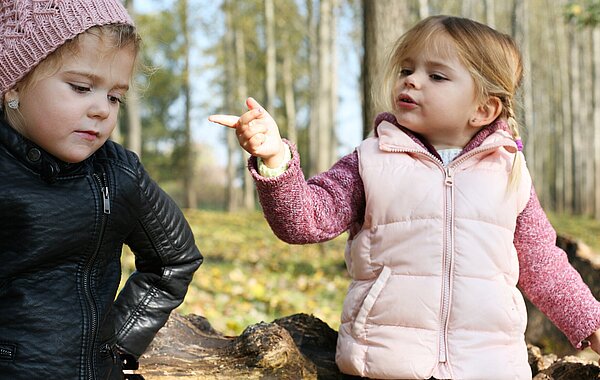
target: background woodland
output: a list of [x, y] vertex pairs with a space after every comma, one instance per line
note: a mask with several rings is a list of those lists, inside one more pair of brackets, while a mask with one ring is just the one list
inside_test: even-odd
[[[479, 20], [513, 36], [522, 48], [526, 73], [519, 99], [518, 116], [524, 131], [525, 153], [541, 203], [549, 211], [600, 218], [600, 28], [596, 26], [600, 11], [599, 0], [461, 0], [245, 0], [235, 1], [169, 0], [155, 1], [127, 0], [144, 40], [144, 48], [136, 87], [128, 97], [119, 130], [113, 137], [140, 154], [148, 170], [182, 207], [227, 210], [255, 210], [257, 206], [253, 185], [245, 169], [246, 158], [230, 130], [207, 123], [205, 118], [212, 113], [241, 114], [246, 96], [254, 96], [275, 116], [285, 137], [298, 144], [306, 174], [311, 175], [324, 170], [354, 147], [342, 141], [359, 142], [370, 130], [375, 113], [371, 98], [382, 58], [391, 43], [404, 31], [424, 16], [436, 14], [459, 15]], [[210, 134], [217, 134], [217, 140], [204, 139]], [[350, 65], [356, 70], [341, 70]]]

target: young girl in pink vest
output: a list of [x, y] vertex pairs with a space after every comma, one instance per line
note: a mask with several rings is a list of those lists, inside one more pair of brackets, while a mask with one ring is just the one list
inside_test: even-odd
[[329, 170], [306, 181], [303, 176], [297, 150], [293, 144], [281, 139], [275, 120], [253, 99], [246, 100], [249, 111], [241, 116], [213, 115], [210, 120], [235, 129], [241, 146], [253, 156], [249, 163], [267, 220], [278, 237], [286, 242], [300, 244], [327, 241], [349, 230], [345, 260], [352, 279], [343, 308], [335, 361], [343, 373], [379, 379], [531, 379], [524, 334], [527, 320], [523, 298], [518, 288], [564, 332], [576, 348], [590, 346], [600, 353], [600, 304], [568, 262], [565, 253], [555, 246], [556, 235], [539, 204], [525, 161], [513, 108], [514, 97], [522, 77], [521, 56], [512, 38], [479, 23], [458, 17], [433, 16], [420, 22], [400, 38], [391, 53], [381, 93], [389, 111], [376, 117], [374, 134]]

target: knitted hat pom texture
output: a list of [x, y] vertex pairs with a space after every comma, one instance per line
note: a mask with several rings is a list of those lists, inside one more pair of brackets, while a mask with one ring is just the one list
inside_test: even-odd
[[123, 24], [134, 25], [133, 21], [127, 11], [119, 0], [0, 0], [0, 96], [2, 96], [31, 71], [45, 58], [66, 42], [92, 27], [113, 24]]

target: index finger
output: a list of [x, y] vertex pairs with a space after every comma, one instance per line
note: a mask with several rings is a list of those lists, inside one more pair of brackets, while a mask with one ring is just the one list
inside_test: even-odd
[[238, 116], [230, 115], [225, 115], [217, 114], [215, 115], [210, 115], [208, 118], [209, 121], [226, 126], [230, 128], [236, 128], [239, 118]]

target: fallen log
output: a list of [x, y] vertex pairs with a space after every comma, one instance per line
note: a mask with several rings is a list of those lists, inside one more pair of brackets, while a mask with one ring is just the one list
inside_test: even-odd
[[[181, 379], [185, 380], [214, 379], [276, 379], [281, 380], [314, 379], [336, 380], [344, 378], [335, 365], [335, 351], [337, 332], [316, 317], [305, 314], [297, 314], [276, 320], [271, 323], [262, 322], [248, 327], [240, 336], [235, 337], [223, 335], [212, 328], [205, 318], [194, 315], [183, 316], [173, 313], [166, 325], [158, 334], [148, 350], [140, 359], [140, 369], [136, 372], [148, 380]], [[570, 356], [560, 358], [554, 354], [544, 355], [537, 346], [528, 345], [529, 360], [535, 380], [580, 380], [600, 378], [600, 367], [597, 363]]]

